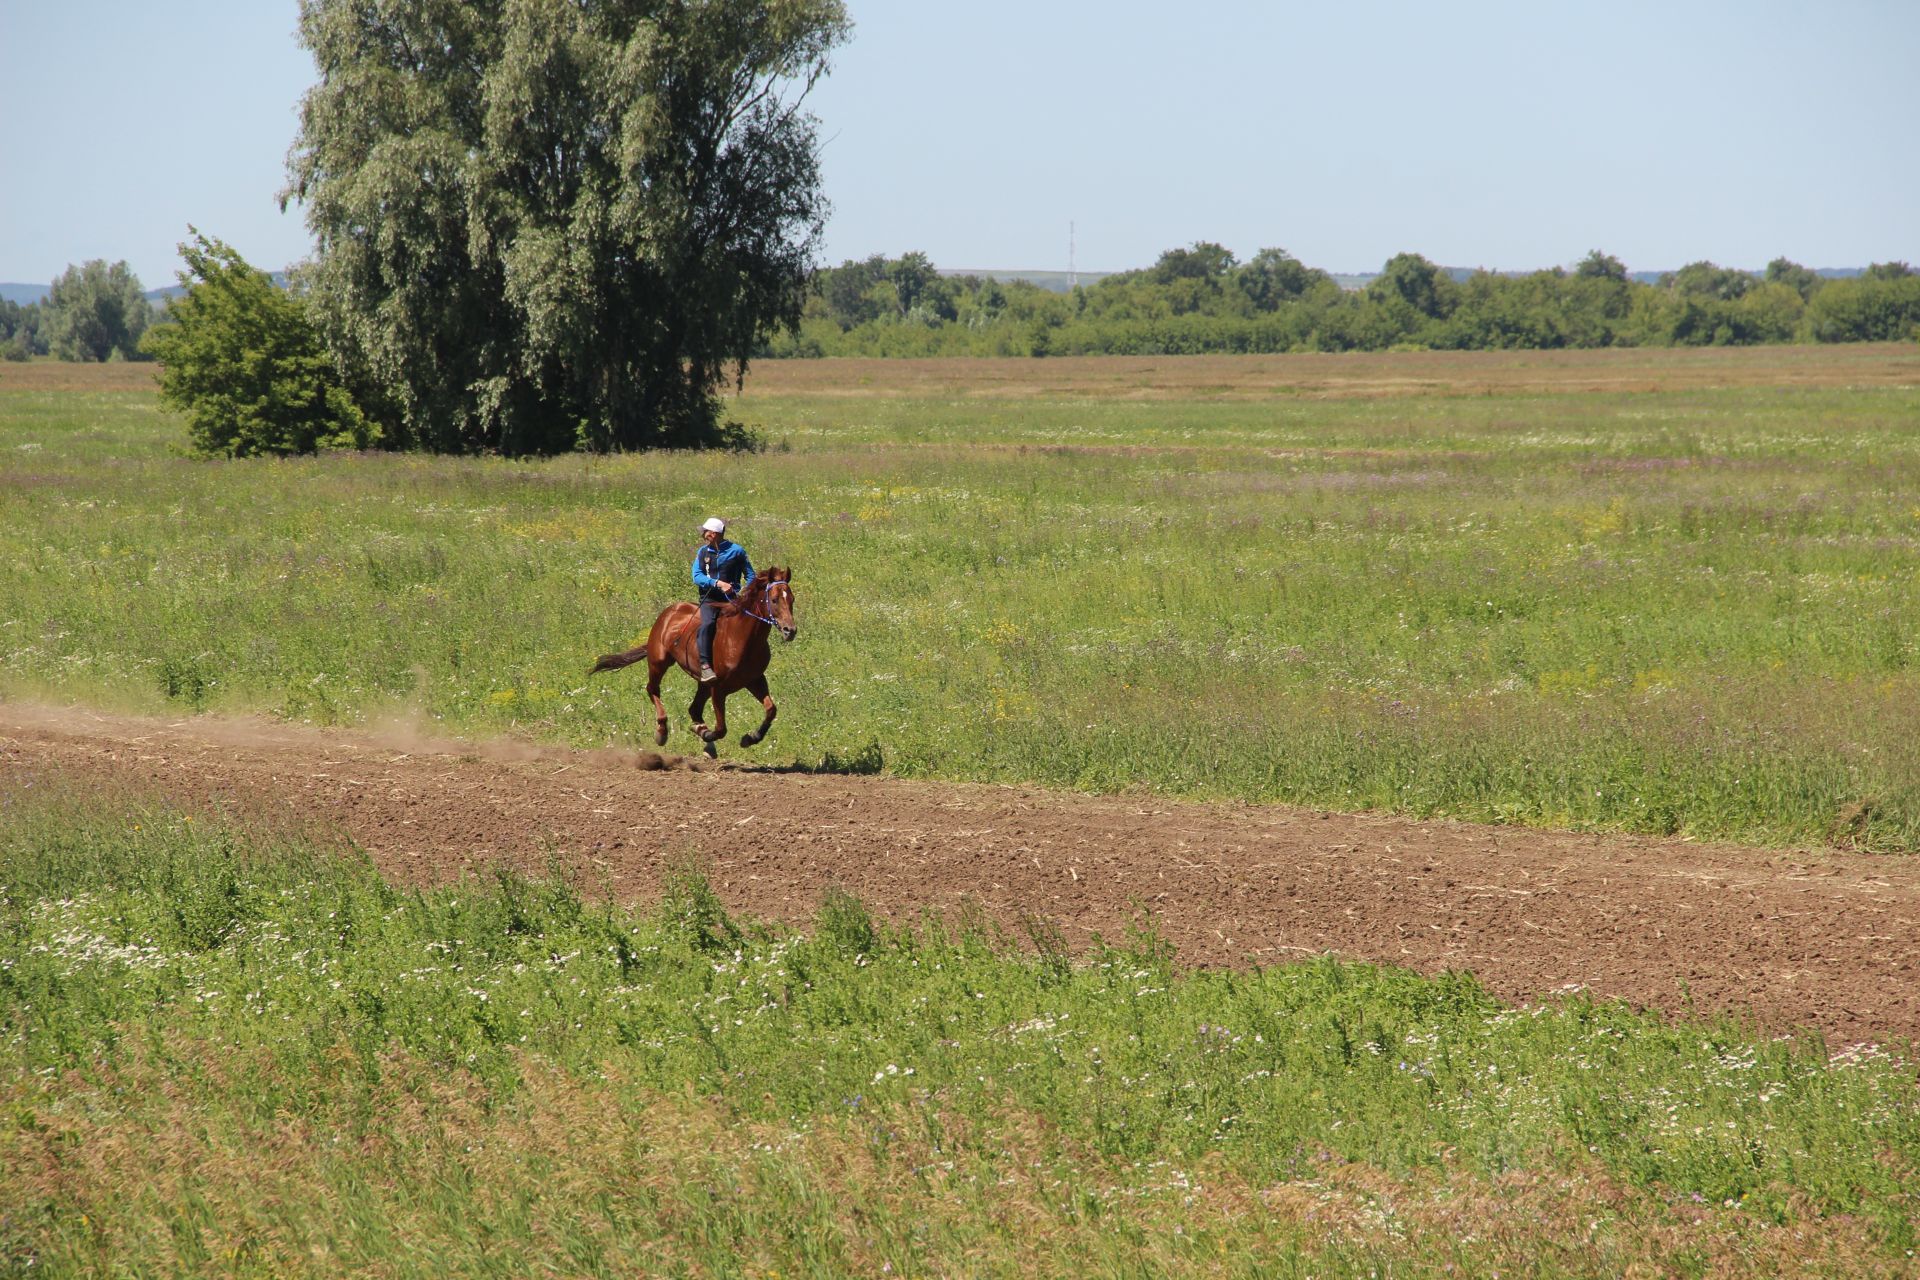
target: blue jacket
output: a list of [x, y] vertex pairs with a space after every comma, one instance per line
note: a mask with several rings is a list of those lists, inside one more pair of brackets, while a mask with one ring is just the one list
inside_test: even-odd
[[703, 601], [728, 599], [733, 598], [722, 593], [717, 585], [721, 580], [733, 584], [736, 594], [754, 580], [755, 573], [742, 546], [722, 538], [712, 548], [702, 544], [696, 551], [692, 566], [692, 579]]

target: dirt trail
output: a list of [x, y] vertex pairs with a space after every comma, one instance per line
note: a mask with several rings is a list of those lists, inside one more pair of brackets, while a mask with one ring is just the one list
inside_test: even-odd
[[1119, 939], [1144, 905], [1186, 964], [1272, 963], [1326, 951], [1423, 970], [1470, 969], [1501, 997], [1522, 1002], [1573, 985], [1663, 1009], [1694, 1005], [1750, 1013], [1770, 1028], [1820, 1027], [1834, 1042], [1920, 1040], [1920, 860], [1814, 851], [1786, 852], [1648, 838], [1580, 835], [1259, 806], [1194, 805], [1149, 798], [1093, 798], [1026, 789], [713, 766], [639, 752], [436, 741], [405, 731], [348, 732], [206, 717], [167, 722], [0, 702], [0, 792], [36, 780], [163, 795], [179, 807], [351, 836], [389, 875], [406, 882], [446, 881], [504, 860], [540, 872], [554, 855], [624, 899], [654, 895], [663, 862], [695, 852], [732, 910], [765, 918], [810, 921], [825, 886], [835, 881], [893, 920], [972, 899], [1011, 928], [1026, 911], [1053, 919], [1076, 945], [1097, 933]]

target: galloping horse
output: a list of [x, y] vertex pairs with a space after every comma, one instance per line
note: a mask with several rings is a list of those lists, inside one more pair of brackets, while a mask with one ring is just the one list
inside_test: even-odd
[[[713, 662], [716, 678], [711, 684], [699, 684], [696, 633], [699, 623], [699, 607], [682, 601], [661, 610], [644, 645], [622, 653], [603, 655], [589, 668], [588, 675], [622, 668], [646, 658], [650, 675], [647, 690], [657, 714], [656, 744], [664, 745], [668, 737], [668, 715], [661, 698], [661, 678], [674, 663], [696, 679], [696, 694], [687, 712], [709, 758], [716, 754], [713, 744], [726, 737], [725, 698], [741, 688], [761, 700], [766, 716], [757, 730], [741, 735], [740, 744], [750, 747], [764, 739], [778, 712], [765, 677], [770, 657], [769, 630], [776, 627], [787, 642], [796, 636], [790, 568], [773, 567], [753, 580], [735, 599], [721, 606], [714, 637]], [[710, 730], [702, 720], [709, 695], [713, 698], [715, 722]]]

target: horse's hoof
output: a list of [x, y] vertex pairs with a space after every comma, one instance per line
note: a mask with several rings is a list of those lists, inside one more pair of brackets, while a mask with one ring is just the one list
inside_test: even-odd
[[744, 747], [753, 747], [761, 740], [759, 736], [751, 732], [743, 734], [739, 740], [739, 744]]
[[663, 723], [656, 729], [655, 739], [656, 745], [665, 745], [668, 739], [669, 733], [667, 726]]
[[705, 757], [709, 759], [717, 759], [717, 751], [712, 740], [708, 739], [704, 745], [703, 750]]

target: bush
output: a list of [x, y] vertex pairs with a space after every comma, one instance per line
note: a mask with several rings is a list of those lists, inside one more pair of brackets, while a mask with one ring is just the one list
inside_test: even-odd
[[1817, 294], [1807, 308], [1813, 336], [1823, 342], [1908, 340], [1920, 335], [1920, 276], [1898, 276], [1883, 274], [1832, 282]]
[[193, 444], [202, 453], [230, 456], [306, 454], [324, 448], [366, 448], [382, 435], [347, 391], [298, 297], [276, 287], [266, 274], [248, 265], [234, 249], [195, 231], [193, 242], [179, 247], [191, 270], [179, 276], [188, 291], [171, 304], [167, 322], [149, 331], [142, 347], [162, 363], [161, 399], [187, 413]]

